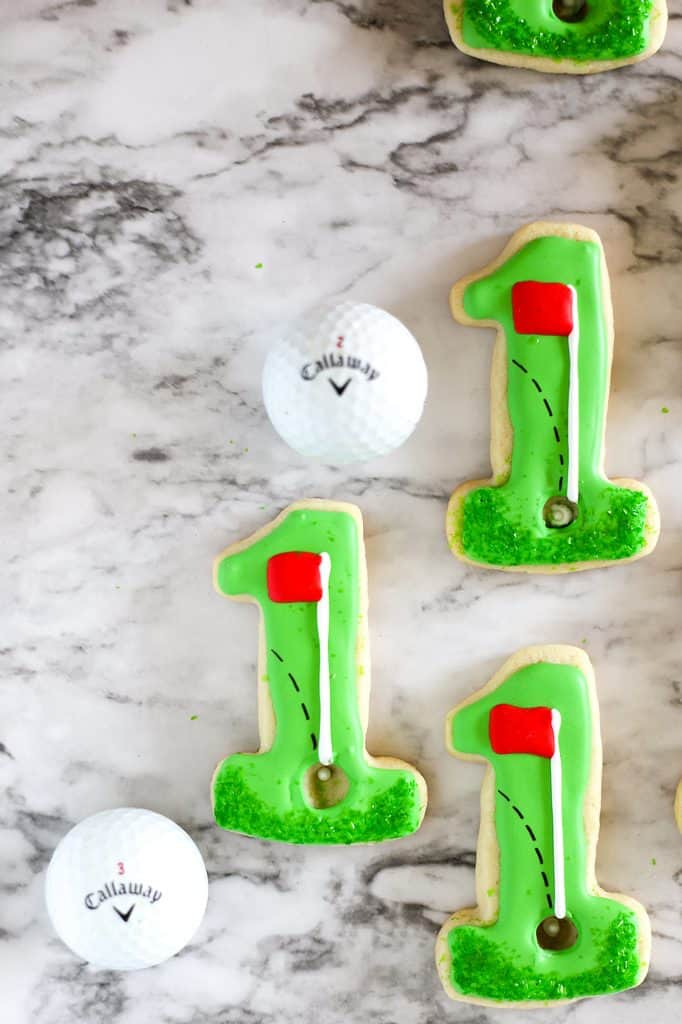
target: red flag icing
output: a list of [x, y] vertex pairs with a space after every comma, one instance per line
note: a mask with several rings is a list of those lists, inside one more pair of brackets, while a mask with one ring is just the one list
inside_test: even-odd
[[568, 336], [573, 328], [573, 294], [569, 286], [559, 283], [546, 283], [534, 281], [521, 281], [512, 286], [512, 308], [515, 331], [519, 334], [530, 334]]
[[319, 602], [322, 597], [322, 587], [320, 573], [321, 556], [315, 553], [302, 551], [291, 551], [272, 556], [267, 562], [267, 585], [269, 598], [275, 603], [309, 602]]
[[526, 753], [548, 758], [553, 756], [555, 749], [554, 735], [552, 725], [552, 709], [547, 707], [525, 708], [501, 703], [491, 709], [489, 720], [489, 738], [494, 752], [500, 754]]

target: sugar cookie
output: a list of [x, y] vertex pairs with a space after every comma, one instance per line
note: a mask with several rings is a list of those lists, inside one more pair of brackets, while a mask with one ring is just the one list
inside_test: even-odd
[[659, 533], [658, 509], [646, 485], [630, 479], [607, 480], [603, 470], [604, 434], [613, 343], [613, 320], [608, 275], [601, 241], [595, 232], [577, 225], [536, 222], [517, 231], [498, 259], [482, 270], [459, 281], [450, 292], [453, 317], [465, 325], [497, 326], [491, 378], [491, 480], [473, 480], [458, 487], [450, 500], [447, 517], [447, 535], [454, 553], [465, 561], [499, 569], [535, 572], [573, 571], [641, 557], [654, 549]]
[[437, 966], [445, 989], [452, 998], [487, 1005], [547, 1005], [588, 996], [618, 992], [638, 985], [647, 973], [650, 949], [650, 926], [645, 910], [631, 898], [601, 890], [594, 875], [599, 821], [602, 758], [598, 707], [593, 669], [585, 652], [570, 646], [554, 645], [524, 648], [511, 657], [487, 684], [448, 715], [446, 742], [451, 752], [462, 759], [488, 762], [481, 793], [481, 816], [476, 865], [477, 907], [456, 912], [441, 929], [436, 950]]
[[234, 754], [219, 764], [211, 784], [216, 822], [223, 828], [263, 838], [294, 843], [343, 844], [380, 841], [410, 834], [419, 828], [427, 802], [426, 784], [417, 769], [393, 757], [370, 757], [365, 748], [369, 687], [366, 569], [361, 512], [351, 504], [306, 499], [285, 509], [275, 520], [249, 538], [224, 550], [215, 561], [215, 584], [220, 593], [261, 605], [258, 678], [260, 748], [257, 754]]
[[498, 64], [530, 68], [541, 72], [583, 74], [594, 73], [641, 61], [658, 50], [664, 39], [667, 21], [666, 0], [444, 0], [445, 16], [453, 42], [464, 53]]

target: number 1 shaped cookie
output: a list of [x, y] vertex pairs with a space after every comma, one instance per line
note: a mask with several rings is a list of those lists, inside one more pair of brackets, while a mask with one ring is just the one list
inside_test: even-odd
[[233, 754], [218, 766], [212, 784], [214, 816], [221, 827], [261, 838], [297, 843], [342, 844], [376, 842], [413, 833], [420, 825], [426, 805], [426, 783], [414, 767], [390, 757], [372, 758], [365, 749], [369, 687], [366, 571], [361, 513], [354, 505], [310, 500], [289, 506], [274, 521], [249, 538], [223, 551], [215, 563], [215, 585], [222, 594], [260, 604], [261, 613], [258, 674], [260, 749], [256, 754]]
[[642, 906], [624, 895], [604, 893], [595, 880], [595, 860], [599, 821], [602, 758], [598, 707], [592, 666], [586, 654], [575, 647], [555, 645], [525, 648], [509, 659], [485, 687], [456, 708], [447, 719], [447, 744], [452, 753], [466, 760], [482, 760], [488, 764], [481, 795], [481, 817], [476, 866], [477, 907], [457, 912], [442, 928], [437, 945], [436, 962], [445, 988], [452, 998], [484, 1004], [546, 1004], [625, 990], [639, 984], [647, 973], [650, 949], [650, 923]]
[[642, 557], [654, 548], [659, 532], [658, 509], [646, 485], [630, 479], [607, 480], [603, 470], [604, 434], [613, 343], [613, 322], [608, 275], [601, 242], [596, 232], [576, 225], [537, 222], [517, 231], [497, 261], [456, 283], [450, 295], [453, 317], [466, 325], [497, 326], [491, 381], [491, 444], [492, 480], [475, 480], [459, 486], [450, 500], [447, 519], [448, 538], [454, 553], [465, 561], [501, 569], [544, 572], [571, 571]]

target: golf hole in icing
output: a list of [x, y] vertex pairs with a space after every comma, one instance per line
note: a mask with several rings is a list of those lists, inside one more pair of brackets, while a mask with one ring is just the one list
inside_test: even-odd
[[561, 529], [571, 525], [578, 516], [578, 505], [568, 498], [561, 495], [555, 495], [547, 501], [543, 509], [543, 518], [547, 527], [553, 529]]
[[541, 921], [536, 931], [537, 943], [541, 949], [561, 952], [574, 946], [578, 939], [578, 931], [572, 920], [566, 917], [561, 918], [551, 915]]
[[346, 798], [350, 785], [348, 777], [339, 765], [318, 763], [309, 768], [305, 777], [305, 792], [306, 798], [312, 807], [318, 809], [334, 807]]
[[586, 16], [588, 12], [588, 6], [585, 0], [553, 0], [552, 6], [552, 10], [555, 16], [560, 20], [567, 23], [575, 23], [583, 20]]

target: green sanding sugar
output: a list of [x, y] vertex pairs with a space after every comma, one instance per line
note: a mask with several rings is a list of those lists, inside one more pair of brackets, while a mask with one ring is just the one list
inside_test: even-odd
[[624, 559], [636, 554], [644, 546], [647, 509], [647, 496], [641, 492], [618, 487], [608, 487], [603, 494], [609, 504], [605, 510], [585, 516], [582, 527], [580, 515], [573, 525], [563, 530], [547, 529], [536, 534], [525, 525], [521, 515], [514, 515], [503, 489], [484, 487], [469, 492], [460, 508], [460, 514], [455, 525], [455, 538], [466, 556], [477, 562], [500, 566], [541, 565]]
[[366, 802], [362, 809], [350, 805], [350, 798], [336, 807], [324, 810], [308, 809], [294, 809], [281, 813], [272, 808], [249, 787], [242, 768], [227, 765], [219, 772], [214, 785], [214, 813], [216, 821], [222, 828], [268, 839], [300, 844], [346, 844], [362, 842], [374, 842], [406, 835], [416, 830], [419, 824], [419, 806], [416, 781], [411, 777], [399, 778], [388, 788]]
[[529, 963], [519, 963], [508, 943], [491, 942], [494, 931], [487, 935], [488, 929], [465, 926], [453, 929], [449, 934], [448, 939], [452, 960], [451, 979], [454, 988], [463, 995], [471, 995], [496, 1001], [513, 1002], [571, 999], [620, 991], [637, 985], [641, 967], [638, 951], [637, 931], [633, 915], [623, 912], [615, 917], [609, 926], [602, 931], [593, 930], [592, 935], [596, 956], [594, 967], [570, 974], [569, 951], [559, 953], [562, 970], [552, 970], [542, 973], [539, 960]]
[[[570, 24], [557, 20], [556, 32], [533, 26], [515, 11], [512, 0], [464, 0], [463, 35], [465, 41], [473, 46], [473, 40], [467, 37], [467, 24], [478, 38], [475, 45], [547, 58], [580, 61], [606, 60], [636, 56], [646, 49], [648, 42], [648, 22], [653, 0], [610, 0], [607, 11], [603, 2], [594, 12], [589, 4], [586, 17], [582, 21]], [[459, 4], [452, 4], [453, 14], [458, 15]], [[548, 13], [552, 7], [548, 1]]]

